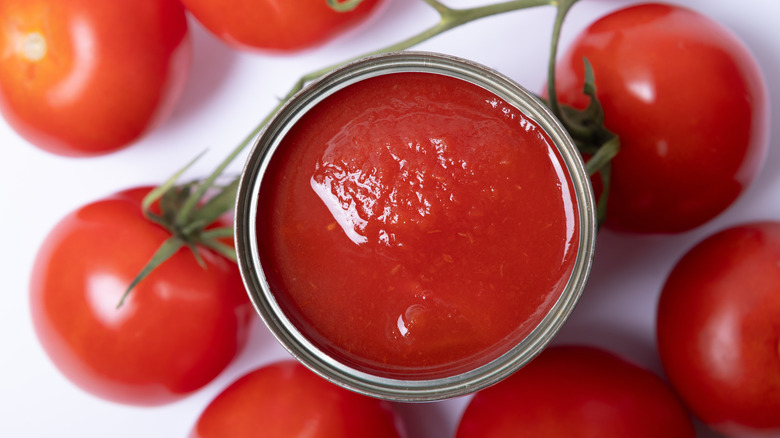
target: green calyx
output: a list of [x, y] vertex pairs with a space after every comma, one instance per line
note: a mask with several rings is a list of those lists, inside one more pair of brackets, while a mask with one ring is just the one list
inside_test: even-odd
[[[201, 248], [206, 248], [232, 261], [237, 261], [234, 247], [225, 243], [222, 239], [233, 238], [233, 227], [210, 227], [223, 215], [230, 212], [234, 205], [239, 181], [237, 177], [226, 185], [218, 186], [214, 184], [222, 169], [205, 179], [184, 184], [175, 184], [181, 175], [195, 163], [200, 156], [192, 161], [161, 185], [149, 192], [142, 202], [142, 210], [147, 219], [165, 228], [171, 233], [171, 237], [165, 240], [130, 284], [117, 305], [117, 308], [122, 306], [127, 297], [137, 285], [158, 267], [184, 247], [188, 247], [201, 267], [206, 269], [206, 264], [201, 255]], [[207, 198], [208, 192], [216, 192]]]

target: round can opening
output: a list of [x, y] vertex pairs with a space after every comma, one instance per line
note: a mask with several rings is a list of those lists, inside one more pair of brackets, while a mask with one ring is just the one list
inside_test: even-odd
[[258, 136], [241, 176], [236, 209], [236, 245], [240, 268], [248, 293], [260, 316], [280, 343], [306, 366], [332, 382], [373, 397], [404, 401], [429, 401], [465, 395], [495, 383], [527, 363], [549, 343], [573, 310], [589, 276], [595, 243], [596, 221], [592, 188], [576, 147], [551, 113], [530, 93], [498, 72], [462, 59], [433, 53], [401, 52], [370, 57], [350, 63], [315, 81], [289, 100]]

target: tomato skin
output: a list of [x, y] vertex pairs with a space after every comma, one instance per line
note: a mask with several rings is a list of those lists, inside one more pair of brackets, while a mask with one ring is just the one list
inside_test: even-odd
[[583, 108], [588, 100], [582, 93], [584, 56], [593, 66], [598, 97], [604, 108], [606, 126], [621, 138], [621, 149], [613, 164], [606, 226], [616, 230], [645, 233], [673, 233], [686, 231], [705, 223], [731, 205], [753, 180], [762, 166], [768, 143], [769, 113], [766, 86], [757, 63], [748, 50], [728, 29], [696, 12], [677, 6], [658, 4], [643, 4], [619, 10], [598, 20], [580, 34], [558, 62], [556, 71], [559, 101]]
[[213, 438], [225, 437], [238, 438], [264, 436], [277, 437], [338, 438], [398, 438], [406, 436], [403, 424], [389, 402], [371, 398], [346, 390], [319, 377], [296, 361], [284, 360], [257, 369], [238, 379], [215, 398], [202, 413], [190, 434], [190, 438]]
[[127, 286], [170, 233], [149, 221], [141, 214], [140, 201], [149, 188], [138, 188], [104, 198], [79, 208], [61, 220], [48, 235], [37, 253], [30, 284], [30, 301], [33, 325], [43, 348], [56, 367], [71, 381], [83, 390], [108, 400], [135, 405], [158, 405], [174, 401], [203, 386], [219, 374], [245, 345], [252, 312], [236, 266], [231, 261], [201, 250], [208, 269], [202, 269], [188, 249], [182, 249], [153, 272], [132, 290], [122, 307], [115, 309]]
[[660, 356], [669, 379], [693, 412], [705, 423], [726, 433], [780, 437], [780, 222], [756, 222], [733, 227], [714, 234], [689, 250], [676, 265], [666, 281], [660, 297], [657, 315], [657, 337]]
[[[43, 150], [63, 156], [80, 157], [104, 155], [126, 147], [163, 121], [171, 112], [184, 87], [191, 63], [192, 49], [184, 8], [175, 0], [7, 0], [0, 2], [0, 49], [4, 54], [0, 72], [0, 111], [13, 129], [29, 142]], [[30, 47], [44, 48], [38, 53]]]
[[321, 45], [364, 20], [374, 11], [383, 0], [365, 0], [350, 12], [338, 12], [330, 8], [324, 0], [298, 0], [294, 1], [262, 0], [224, 0], [220, 3], [209, 0], [182, 0], [182, 2], [198, 21], [212, 33], [231, 46], [239, 49], [254, 51], [293, 52]]
[[672, 391], [658, 376], [600, 348], [585, 346], [566, 345], [549, 347], [527, 365], [503, 381], [476, 394], [464, 411], [455, 438], [489, 438], [526, 436], [567, 437], [694, 437], [694, 427], [686, 409]]

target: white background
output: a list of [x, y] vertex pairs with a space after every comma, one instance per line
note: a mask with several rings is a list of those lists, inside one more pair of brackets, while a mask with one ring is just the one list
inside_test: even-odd
[[[28, 276], [36, 251], [47, 232], [69, 211], [110, 193], [136, 185], [160, 183], [204, 149], [209, 151], [187, 176], [205, 176], [245, 137], [301, 74], [392, 43], [434, 23], [436, 15], [419, 0], [395, 0], [362, 27], [318, 49], [290, 56], [240, 53], [224, 46], [191, 20], [195, 48], [193, 68], [184, 95], [172, 117], [165, 124], [128, 149], [108, 156], [90, 159], [67, 159], [41, 152], [17, 136], [4, 121], [0, 121], [0, 233], [0, 270], [2, 274], [0, 315], [0, 437], [184, 437], [203, 408], [223, 388], [246, 371], [287, 355], [259, 323], [245, 352], [215, 381], [182, 401], [162, 407], [135, 408], [102, 401], [79, 390], [58, 373], [37, 343], [31, 324], [28, 307]], [[666, 275], [683, 252], [706, 235], [729, 225], [756, 219], [780, 218], [780, 35], [780, 2], [773, 0], [677, 0], [681, 4], [697, 9], [731, 28], [754, 52], [766, 76], [773, 108], [770, 154], [758, 180], [731, 208], [715, 220], [691, 232], [672, 236], [636, 236], [601, 232], [592, 278], [575, 312], [555, 342], [580, 342], [604, 346], [654, 371], [662, 371], [654, 349], [654, 314], [658, 292]], [[554, 10], [549, 6], [489, 18], [461, 27], [416, 47], [468, 58], [503, 72], [537, 93], [544, 83], [549, 37]], [[410, 426], [411, 437], [451, 437], [467, 398], [450, 401], [399, 407]], [[634, 2], [617, 0], [585, 0], [574, 7], [564, 29], [562, 48], [587, 24], [610, 11]], [[451, 6], [486, 4], [486, 0], [451, 0]], [[238, 173], [244, 157], [240, 157], [231, 169]]]

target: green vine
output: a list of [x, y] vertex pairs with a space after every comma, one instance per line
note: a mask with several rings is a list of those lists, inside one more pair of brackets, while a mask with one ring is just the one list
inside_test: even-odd
[[[583, 154], [590, 156], [587, 167], [590, 174], [600, 172], [604, 188], [599, 204], [599, 218], [603, 219], [610, 174], [609, 161], [617, 152], [619, 145], [618, 138], [603, 127], [603, 113], [596, 97], [592, 71], [587, 64], [589, 75], [583, 92], [592, 98], [590, 106], [584, 111], [561, 105], [557, 101], [554, 70], [559, 37], [565, 17], [577, 0], [511, 0], [470, 8], [452, 8], [437, 0], [422, 0], [439, 14], [438, 22], [428, 28], [399, 42], [308, 73], [299, 78], [288, 92], [269, 113], [206, 178], [182, 185], [178, 184], [179, 179], [198, 157], [149, 194], [142, 203], [147, 217], [170, 230], [173, 236], [164, 243], [129, 286], [119, 305], [123, 302], [128, 293], [153, 270], [184, 246], [189, 247], [201, 264], [198, 246], [209, 248], [232, 260], [236, 260], [235, 249], [219, 241], [232, 235], [232, 229], [205, 230], [207, 226], [234, 207], [238, 177], [218, 190], [214, 185], [235, 158], [250, 145], [281, 107], [307, 84], [342, 65], [367, 56], [406, 50], [444, 32], [476, 20], [513, 11], [542, 6], [555, 6], [557, 10], [551, 43], [551, 51], [548, 69], [548, 89], [550, 98], [545, 102], [571, 135]], [[329, 6], [341, 12], [347, 11], [357, 6], [363, 0], [327, 0]], [[159, 202], [162, 213], [158, 214], [151, 213], [151, 207]], [[216, 190], [216, 194], [204, 202], [207, 193]]]

